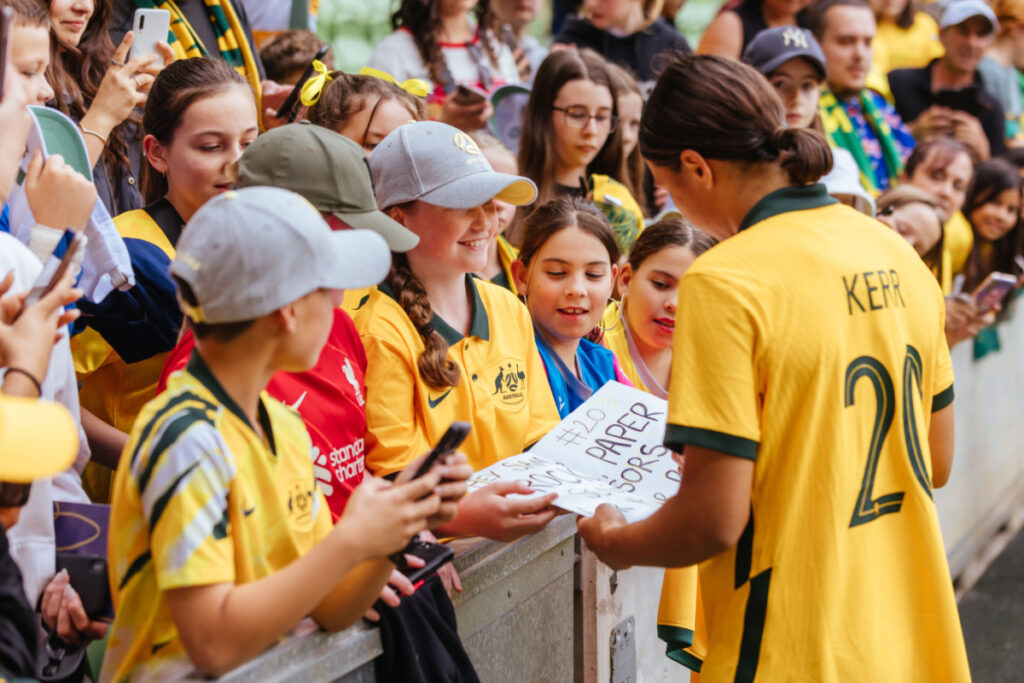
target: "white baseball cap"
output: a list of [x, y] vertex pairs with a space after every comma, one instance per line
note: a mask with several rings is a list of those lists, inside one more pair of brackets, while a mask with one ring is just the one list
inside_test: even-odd
[[170, 273], [189, 285], [197, 301], [195, 307], [182, 302], [182, 310], [195, 322], [214, 323], [240, 322], [261, 317], [318, 289], [344, 289], [368, 287], [378, 283], [389, 273], [391, 252], [383, 236], [368, 230], [331, 230], [317, 209], [300, 195], [278, 188], [256, 186], [223, 193], [203, 205], [186, 225], [178, 242]]
[[530, 204], [536, 199], [537, 189], [534, 183], [525, 177], [495, 172], [473, 139], [461, 130], [440, 122], [424, 121], [404, 124], [393, 131], [380, 142], [368, 160], [374, 183], [377, 202], [382, 209], [417, 200], [451, 209], [469, 209], [496, 199], [518, 206]]
[[988, 3], [981, 0], [952, 0], [946, 7], [941, 16], [939, 26], [943, 29], [957, 25], [975, 16], [983, 17], [990, 23], [992, 32], [997, 31], [999, 26], [996, 15]]

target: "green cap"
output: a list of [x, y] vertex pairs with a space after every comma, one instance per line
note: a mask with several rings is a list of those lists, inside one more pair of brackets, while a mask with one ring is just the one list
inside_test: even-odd
[[67, 165], [75, 170], [89, 180], [93, 181], [92, 172], [87, 149], [77, 126], [72, 120], [57, 110], [46, 107], [33, 105], [28, 107], [42, 138], [45, 156], [59, 154]]
[[248, 148], [239, 161], [238, 187], [269, 186], [286, 189], [301, 195], [320, 211], [332, 213], [352, 228], [371, 230], [381, 235], [393, 252], [406, 252], [418, 245], [419, 237], [378, 209], [369, 170], [361, 147], [353, 141], [324, 127], [302, 122], [277, 127], [259, 136]]

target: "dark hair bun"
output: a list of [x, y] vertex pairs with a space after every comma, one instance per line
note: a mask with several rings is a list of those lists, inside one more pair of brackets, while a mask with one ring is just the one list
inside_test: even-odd
[[816, 182], [831, 170], [833, 164], [832, 153], [823, 135], [809, 128], [795, 128], [781, 127], [774, 130], [770, 143], [776, 152], [781, 166], [786, 169], [793, 183], [799, 185], [804, 185]]

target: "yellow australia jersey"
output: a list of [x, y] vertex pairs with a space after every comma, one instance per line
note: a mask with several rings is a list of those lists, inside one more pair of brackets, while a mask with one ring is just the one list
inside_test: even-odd
[[[72, 351], [83, 406], [105, 422], [124, 432], [130, 431], [137, 414], [154, 395], [168, 351], [163, 351], [141, 361], [126, 363], [103, 337], [91, 328], [87, 328], [71, 339]], [[175, 250], [159, 226], [144, 209], [124, 213], [114, 218], [114, 224], [122, 238], [142, 241], [165, 256], [168, 262], [174, 258]]]
[[326, 503], [315, 482], [308, 435], [300, 416], [265, 393], [261, 395], [260, 420], [267, 441], [261, 439], [197, 354], [192, 357], [186, 370], [171, 376], [167, 389], [143, 409], [128, 441], [115, 476], [108, 544], [110, 576], [115, 616], [101, 674], [101, 681], [162, 680], [179, 677], [193, 670], [163, 595], [168, 589], [224, 583], [244, 584], [268, 576], [306, 553], [331, 530], [331, 520]]
[[931, 413], [952, 403], [952, 367], [943, 332], [944, 300], [934, 277], [911, 247], [892, 230], [829, 198], [823, 185], [776, 190], [752, 207], [738, 233], [698, 259], [681, 281], [677, 325], [688, 333], [675, 338], [666, 445], [677, 451], [690, 444], [754, 460], [750, 521], [738, 544], [700, 564], [700, 583], [709, 649], [700, 674], [704, 682], [743, 680], [884, 681], [967, 681], [969, 676], [961, 629], [932, 494], [928, 437]]
[[614, 353], [624, 374], [636, 388], [650, 392], [641, 379], [631, 356], [624, 328], [626, 322], [624, 318], [620, 316], [620, 302], [613, 302], [607, 306], [601, 320], [601, 327], [603, 331], [602, 344]]
[[501, 271], [498, 275], [491, 279], [491, 282], [507, 289], [514, 294], [518, 294], [514, 278], [512, 271], [511, 264], [518, 258], [519, 250], [515, 247], [502, 235], [496, 236], [496, 243]]
[[531, 320], [525, 307], [510, 291], [467, 275], [473, 307], [469, 336], [464, 336], [435, 314], [432, 325], [449, 343], [448, 357], [458, 365], [461, 375], [457, 386], [438, 390], [428, 386], [418, 374], [417, 361], [424, 349], [422, 338], [400, 305], [394, 300], [386, 284], [370, 290], [369, 299], [352, 314], [364, 345], [368, 361], [366, 376], [366, 466], [377, 476], [394, 473], [434, 446], [454, 420], [470, 422], [473, 430], [460, 448], [476, 471], [521, 451], [541, 438], [560, 421], [536, 344]]
[[943, 256], [943, 289], [946, 294], [950, 294], [952, 287], [952, 278], [964, 271], [967, 260], [973, 247], [974, 239], [973, 230], [968, 220], [961, 212], [957, 212], [944, 226]]

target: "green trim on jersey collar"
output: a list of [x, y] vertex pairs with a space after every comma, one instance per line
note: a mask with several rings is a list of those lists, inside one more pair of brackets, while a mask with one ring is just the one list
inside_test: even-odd
[[[467, 287], [471, 294], [472, 318], [468, 336], [474, 336], [485, 341], [489, 341], [489, 319], [487, 311], [483, 303], [477, 288], [476, 279], [472, 274], [465, 275]], [[460, 332], [452, 327], [434, 312], [431, 322], [432, 328], [441, 334], [450, 346], [456, 345], [466, 337]], [[378, 285], [379, 290], [397, 302], [398, 300], [394, 292], [385, 281]]]
[[817, 183], [808, 186], [788, 187], [771, 192], [756, 203], [750, 210], [741, 222], [738, 231], [742, 231], [757, 223], [782, 213], [818, 208], [837, 203], [837, 200], [828, 195], [825, 185], [821, 183]]
[[[227, 393], [203, 360], [196, 349], [193, 350], [186, 368], [187, 372], [197, 379], [214, 397], [220, 403], [239, 418], [255, 433], [255, 430], [245, 414], [237, 404]], [[258, 418], [272, 453], [276, 455], [276, 446], [270, 419], [261, 397], [258, 408]]]

